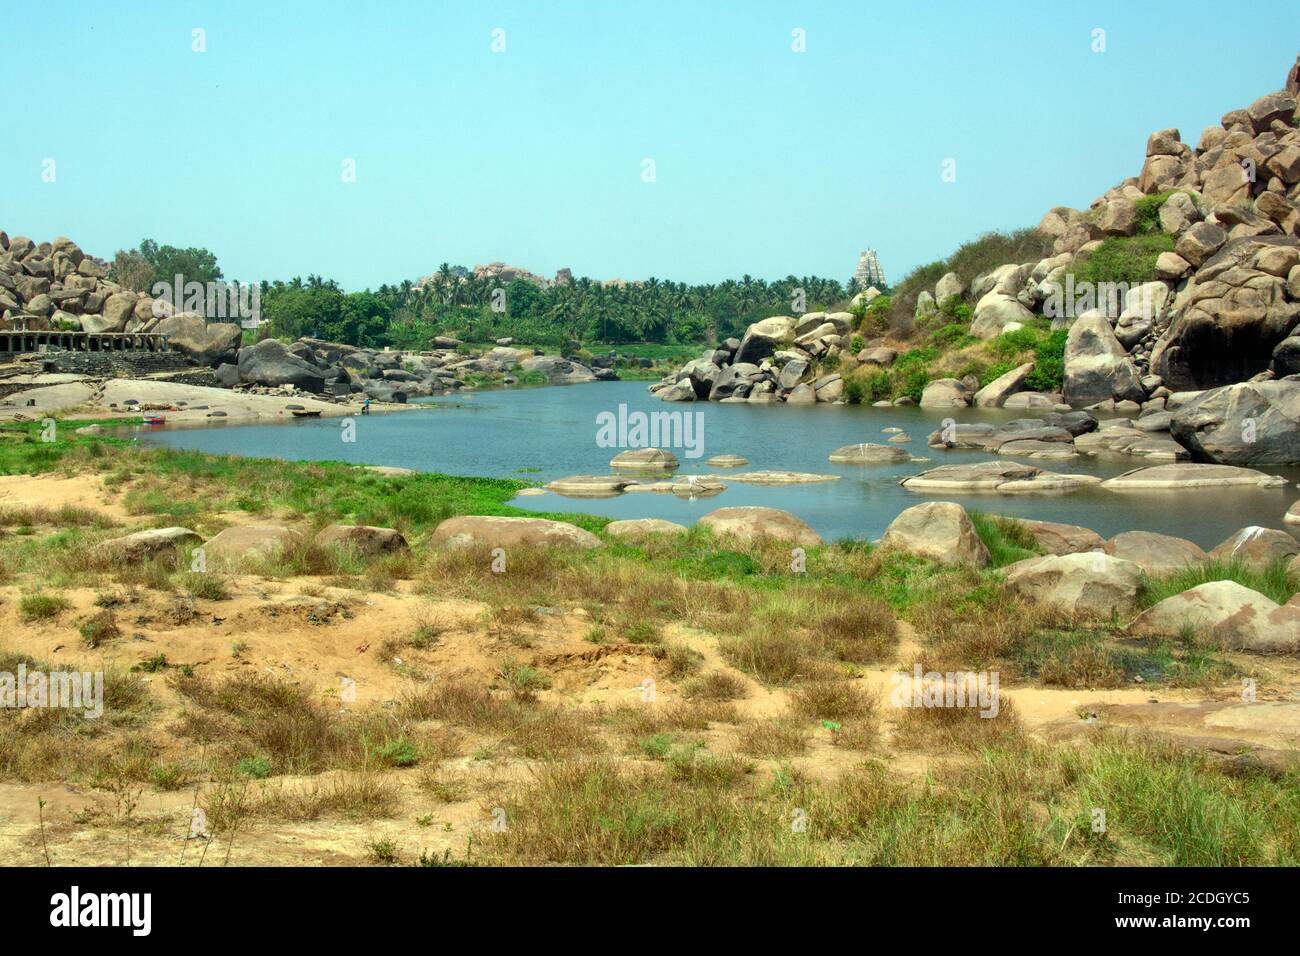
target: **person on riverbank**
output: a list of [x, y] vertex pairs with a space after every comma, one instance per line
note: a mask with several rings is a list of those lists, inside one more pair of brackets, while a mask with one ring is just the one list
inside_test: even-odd
[[368, 397], [363, 400], [361, 415], [368, 415], [370, 412], [371, 399]]

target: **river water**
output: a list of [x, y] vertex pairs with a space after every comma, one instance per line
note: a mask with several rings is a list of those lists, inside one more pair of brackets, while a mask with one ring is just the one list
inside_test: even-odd
[[[971, 509], [1083, 525], [1107, 536], [1126, 530], [1151, 530], [1188, 538], [1209, 549], [1242, 527], [1253, 524], [1286, 529], [1281, 519], [1296, 496], [1300, 469], [1262, 469], [1289, 477], [1288, 487], [1273, 489], [1216, 489], [1137, 493], [1088, 490], [1066, 494], [1000, 495], [921, 495], [899, 487], [899, 478], [941, 464], [991, 459], [987, 452], [928, 449], [925, 437], [948, 416], [960, 422], [996, 421], [1019, 417], [999, 410], [679, 403], [663, 403], [647, 393], [645, 382], [618, 382], [522, 389], [504, 389], [421, 400], [421, 410], [356, 418], [355, 442], [344, 442], [340, 419], [306, 419], [266, 425], [139, 429], [139, 443], [222, 454], [302, 460], [338, 460], [468, 476], [523, 478], [543, 482], [572, 475], [611, 473], [607, 463], [619, 449], [598, 444], [600, 413], [667, 411], [702, 416], [701, 457], [691, 459], [681, 447], [673, 449], [682, 464], [680, 474], [729, 474], [703, 465], [704, 458], [720, 454], [743, 455], [751, 464], [735, 471], [782, 470], [839, 475], [840, 481], [771, 487], [732, 483], [720, 495], [688, 501], [670, 494], [640, 493], [600, 499], [574, 499], [551, 494], [516, 499], [514, 504], [528, 510], [582, 512], [620, 518], [659, 517], [685, 524], [714, 509], [725, 506], [764, 505], [793, 511], [830, 541], [841, 537], [876, 538], [900, 511], [923, 500], [956, 500]], [[862, 466], [829, 463], [828, 454], [840, 446], [863, 442], [886, 443], [885, 427], [902, 427], [913, 440], [902, 447], [930, 463]], [[1067, 462], [1031, 462], [1049, 471], [1111, 476], [1143, 466], [1141, 458], [1080, 456]]]

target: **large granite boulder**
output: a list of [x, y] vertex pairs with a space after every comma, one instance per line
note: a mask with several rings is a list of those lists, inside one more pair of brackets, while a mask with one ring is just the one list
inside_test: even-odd
[[1291, 376], [1280, 380], [1244, 382], [1208, 391], [1174, 412], [1170, 424], [1170, 435], [1198, 460], [1233, 465], [1275, 465], [1300, 464], [1300, 376]]
[[1107, 553], [1139, 565], [1149, 574], [1165, 574], [1174, 572], [1206, 560], [1208, 555], [1198, 545], [1185, 539], [1148, 531], [1130, 531], [1117, 534], [1104, 544]]
[[241, 382], [271, 387], [292, 385], [305, 391], [319, 393], [324, 391], [324, 373], [317, 367], [290, 352], [286, 346], [277, 340], [268, 338], [251, 346], [239, 349], [238, 366]]
[[1190, 630], [1193, 637], [1207, 643], [1220, 643], [1230, 649], [1268, 653], [1295, 650], [1300, 644], [1300, 606], [1278, 604], [1262, 594], [1230, 580], [1222, 580], [1203, 584], [1163, 600], [1136, 617], [1127, 628], [1133, 634], [1178, 637]]
[[225, 529], [207, 541], [203, 548], [207, 560], [225, 564], [236, 564], [247, 559], [261, 559], [273, 556], [302, 541], [303, 537], [299, 532], [281, 526], [263, 525], [245, 525]]
[[1030, 362], [1019, 366], [1001, 375], [982, 388], [974, 395], [972, 403], [975, 407], [1002, 407], [1010, 396], [1021, 389], [1026, 378], [1034, 370], [1034, 363]]
[[460, 516], [443, 520], [430, 535], [430, 544], [452, 547], [477, 546], [492, 548], [507, 548], [513, 546], [540, 546], [587, 549], [603, 546], [603, 542], [595, 535], [572, 524], [539, 518], [483, 516]]
[[107, 540], [99, 544], [100, 554], [120, 560], [135, 561], [145, 559], [186, 546], [202, 544], [203, 538], [192, 530], [181, 527], [167, 527], [169, 528], [150, 529]]
[[1049, 555], [1016, 562], [1003, 569], [1007, 586], [1012, 592], [1036, 603], [1072, 617], [1082, 619], [1108, 619], [1131, 615], [1137, 608], [1140, 595], [1146, 583], [1145, 572], [1136, 564], [1099, 551], [1061, 555]]
[[990, 563], [990, 555], [965, 509], [961, 505], [950, 502], [929, 502], [906, 509], [891, 522], [880, 540], [880, 546], [900, 550], [933, 560], [943, 565], [982, 568]]
[[1251, 526], [1239, 530], [1217, 546], [1210, 553], [1210, 557], [1226, 561], [1239, 561], [1249, 564], [1266, 564], [1278, 560], [1285, 560], [1300, 554], [1300, 542], [1284, 531], [1256, 526]]
[[174, 351], [180, 352], [197, 365], [216, 367], [224, 363], [233, 364], [241, 344], [242, 328], [236, 323], [209, 323], [198, 313], [180, 313], [159, 319], [151, 331], [168, 336], [169, 347]]
[[1103, 315], [1089, 314], [1078, 318], [1069, 330], [1064, 356], [1064, 399], [1069, 404], [1086, 406], [1111, 399], [1141, 402], [1147, 397], [1141, 382], [1141, 374]]
[[808, 547], [823, 544], [823, 539], [798, 517], [783, 510], [764, 507], [731, 507], [718, 509], [703, 516], [697, 521], [698, 525], [710, 529], [715, 535], [732, 539], [746, 545], [765, 539]]
[[689, 529], [682, 525], [662, 519], [645, 518], [643, 519], [628, 519], [612, 521], [603, 529], [606, 534], [616, 538], [634, 540], [656, 535], [677, 535], [687, 533]]
[[1054, 522], [1006, 516], [1002, 516], [1001, 520], [1013, 522], [1031, 536], [1040, 549], [1050, 555], [1064, 555], [1101, 550], [1105, 542], [1097, 532], [1084, 527]]
[[789, 340], [793, 338], [795, 323], [793, 318], [785, 316], [774, 316], [760, 321], [748, 327], [735, 354], [735, 363], [747, 362], [756, 364], [771, 356]]
[[315, 537], [315, 541], [318, 545], [341, 548], [368, 556], [400, 552], [409, 550], [409, 545], [404, 536], [395, 529], [371, 526], [332, 524], [322, 529]]

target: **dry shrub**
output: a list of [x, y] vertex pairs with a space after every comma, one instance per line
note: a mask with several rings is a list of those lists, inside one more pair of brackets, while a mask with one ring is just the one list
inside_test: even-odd
[[807, 717], [820, 720], [840, 721], [852, 718], [874, 719], [878, 705], [877, 697], [848, 680], [830, 680], [810, 684], [791, 693], [791, 706], [795, 712]]
[[683, 685], [682, 690], [685, 697], [692, 700], [713, 701], [729, 701], [747, 697], [749, 693], [749, 686], [742, 678], [725, 671], [712, 671], [691, 678]]
[[1009, 698], [999, 697], [997, 716], [985, 717], [977, 706], [913, 706], [900, 709], [893, 740], [896, 745], [908, 749], [943, 750], [977, 750], [984, 747], [1011, 746], [1023, 742], [1024, 736], [1021, 724]]
[[809, 739], [809, 729], [803, 721], [789, 718], [777, 718], [743, 724], [739, 731], [737, 746], [741, 752], [754, 757], [769, 758], [782, 758], [800, 754], [806, 751]]

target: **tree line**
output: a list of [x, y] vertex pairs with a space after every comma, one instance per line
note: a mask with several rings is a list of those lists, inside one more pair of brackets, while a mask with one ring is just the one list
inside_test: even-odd
[[[347, 292], [335, 281], [314, 275], [260, 283], [262, 334], [287, 339], [309, 336], [365, 347], [427, 348], [430, 338], [441, 334], [472, 342], [489, 342], [505, 336], [540, 345], [654, 343], [691, 345], [740, 335], [747, 326], [767, 316], [841, 306], [858, 291], [855, 284], [814, 276], [790, 276], [773, 282], [747, 275], [717, 283], [693, 284], [656, 279], [610, 285], [585, 277], [544, 288], [519, 277], [504, 285], [497, 278], [476, 275], [464, 267], [443, 263], [433, 275], [418, 285], [409, 280], [371, 290]], [[146, 240], [135, 250], [117, 252], [109, 277], [136, 291], [147, 291], [154, 281], [172, 282], [178, 272], [188, 281], [210, 282], [222, 278], [215, 255], [203, 249], [180, 249]]]

